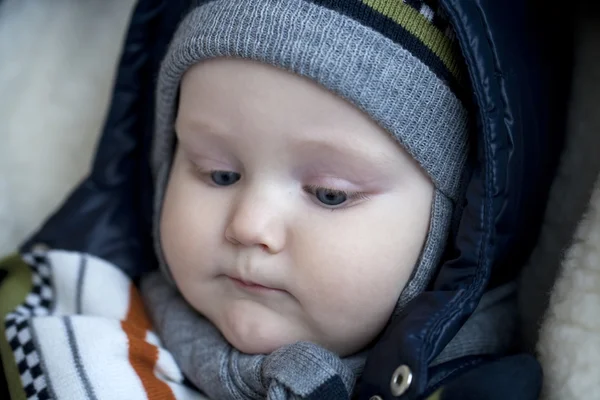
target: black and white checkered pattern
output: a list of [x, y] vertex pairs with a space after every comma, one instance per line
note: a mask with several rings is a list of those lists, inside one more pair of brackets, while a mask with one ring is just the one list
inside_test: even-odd
[[53, 293], [51, 279], [51, 268], [45, 254], [40, 252], [24, 255], [23, 259], [32, 267], [32, 288], [24, 303], [16, 307], [14, 311], [8, 314], [5, 319], [5, 330], [6, 338], [13, 352], [27, 399], [37, 399], [42, 400], [51, 399], [46, 379], [32, 333], [30, 322], [32, 316], [41, 316], [49, 314], [52, 304]]

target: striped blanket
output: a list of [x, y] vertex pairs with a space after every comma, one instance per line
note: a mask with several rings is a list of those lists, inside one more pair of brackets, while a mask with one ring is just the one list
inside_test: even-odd
[[153, 333], [137, 288], [121, 270], [101, 259], [85, 254], [54, 250], [14, 256], [0, 261], [0, 316], [3, 322], [3, 333], [0, 337], [0, 351], [12, 400], [39, 399], [87, 399], [91, 400], [114, 399], [207, 399], [186, 384], [182, 374], [169, 352], [162, 348], [159, 338]]

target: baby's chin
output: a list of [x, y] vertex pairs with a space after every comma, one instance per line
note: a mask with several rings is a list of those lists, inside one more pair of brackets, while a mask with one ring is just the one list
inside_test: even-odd
[[212, 321], [230, 344], [242, 353], [251, 354], [269, 354], [284, 346], [300, 342], [311, 342], [319, 345], [343, 357], [360, 350], [360, 345], [356, 348], [357, 343], [353, 343], [343, 340], [337, 340], [332, 343], [314, 332], [304, 321], [294, 319], [287, 315], [283, 316], [264, 306], [248, 300], [239, 302], [235, 306], [220, 310], [216, 318], [211, 318]]
[[299, 322], [293, 321], [270, 310], [261, 305], [248, 301], [248, 304], [239, 304], [220, 313], [213, 322], [229, 343], [238, 350], [247, 354], [268, 354], [284, 346], [301, 341], [315, 341], [310, 332]]
[[282, 347], [290, 343], [286, 341], [278, 341], [274, 338], [266, 337], [243, 337], [235, 332], [229, 332], [225, 331], [223, 333], [227, 341], [235, 348], [242, 353], [254, 355], [255, 354], [269, 354]]

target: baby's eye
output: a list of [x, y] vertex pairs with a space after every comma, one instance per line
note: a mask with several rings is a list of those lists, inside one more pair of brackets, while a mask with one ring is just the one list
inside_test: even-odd
[[314, 196], [322, 205], [329, 207], [335, 207], [341, 205], [347, 201], [349, 197], [349, 194], [343, 191], [337, 190], [322, 187], [312, 186], [305, 187], [305, 191], [310, 194]]
[[240, 174], [235, 172], [229, 171], [213, 171], [210, 173], [210, 177], [213, 183], [219, 186], [228, 186], [233, 184], [240, 180], [241, 176]]
[[323, 188], [317, 188], [315, 191], [315, 196], [319, 201], [325, 205], [330, 206], [337, 206], [342, 204], [346, 202], [348, 198], [348, 196], [345, 192]]

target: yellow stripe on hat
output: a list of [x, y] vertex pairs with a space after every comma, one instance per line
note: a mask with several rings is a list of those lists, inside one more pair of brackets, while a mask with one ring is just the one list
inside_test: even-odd
[[366, 5], [400, 25], [425, 45], [439, 58], [454, 77], [460, 80], [460, 73], [456, 57], [459, 55], [448, 37], [438, 29], [424, 16], [414, 8], [400, 0], [360, 0]]

